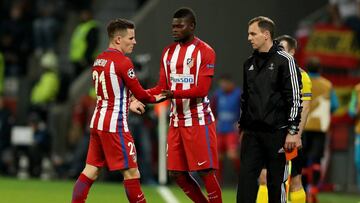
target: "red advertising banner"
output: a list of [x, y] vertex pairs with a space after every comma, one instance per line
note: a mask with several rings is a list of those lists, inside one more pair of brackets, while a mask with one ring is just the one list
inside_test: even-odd
[[323, 67], [353, 68], [357, 68], [359, 64], [360, 54], [360, 50], [358, 46], [355, 42], [355, 33], [351, 30], [347, 28], [343, 27], [335, 27], [330, 24], [319, 24], [314, 26], [312, 30], [308, 36], [302, 36], [302, 38], [298, 40], [300, 45], [300, 49], [297, 55], [297, 58], [300, 65], [304, 66], [307, 58], [311, 57], [315, 57], [319, 58]]

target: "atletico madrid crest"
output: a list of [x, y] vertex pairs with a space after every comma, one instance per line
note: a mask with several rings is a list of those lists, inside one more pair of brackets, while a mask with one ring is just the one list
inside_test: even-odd
[[188, 67], [191, 68], [193, 67], [194, 63], [194, 62], [193, 58], [187, 58], [187, 61], [186, 62]]

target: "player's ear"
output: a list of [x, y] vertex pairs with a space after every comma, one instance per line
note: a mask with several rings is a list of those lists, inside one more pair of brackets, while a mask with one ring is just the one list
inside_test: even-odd
[[190, 25], [190, 28], [193, 32], [195, 29], [195, 23], [193, 21]]
[[116, 44], [120, 44], [122, 39], [121, 35], [117, 35], [115, 38], [115, 40]]
[[294, 55], [295, 53], [295, 49], [291, 49], [289, 52], [290, 55]]

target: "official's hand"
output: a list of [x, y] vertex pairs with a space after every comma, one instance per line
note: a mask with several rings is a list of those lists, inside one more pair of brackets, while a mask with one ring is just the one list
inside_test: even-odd
[[145, 111], [145, 105], [141, 102], [135, 99], [136, 100], [133, 100], [130, 104], [130, 105], [129, 109], [133, 112], [140, 115], [144, 113]]
[[161, 94], [155, 95], [154, 96], [156, 100], [156, 102], [161, 102], [165, 100], [166, 99], [166, 95], [165, 97], [161, 92]]
[[291, 151], [296, 148], [301, 148], [301, 138], [299, 134], [294, 135], [288, 134], [287, 134], [284, 146], [284, 149], [287, 151]]
[[173, 96], [173, 92], [170, 90], [162, 90], [161, 94], [167, 98], [172, 98]]

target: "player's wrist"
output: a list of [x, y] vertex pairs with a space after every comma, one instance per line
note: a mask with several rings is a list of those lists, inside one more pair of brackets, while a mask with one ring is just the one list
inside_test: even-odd
[[170, 93], [169, 97], [172, 98], [174, 98], [174, 90], [171, 90]]

